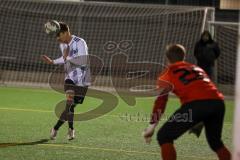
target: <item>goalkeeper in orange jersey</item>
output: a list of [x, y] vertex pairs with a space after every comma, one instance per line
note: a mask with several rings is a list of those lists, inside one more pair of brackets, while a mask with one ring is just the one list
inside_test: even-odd
[[[175, 160], [177, 156], [173, 142], [190, 129], [201, 122], [203, 123], [205, 128], [207, 141], [211, 149], [215, 152], [220, 160], [231, 160], [231, 154], [227, 148], [224, 145], [221, 138], [225, 109], [224, 98], [203, 70], [195, 65], [185, 62], [184, 60], [186, 52], [184, 46], [177, 44], [167, 46], [166, 54], [169, 64], [168, 69], [163, 72], [159, 77], [158, 82], [159, 89], [163, 89], [163, 90], [156, 99], [154, 104], [150, 123], [149, 127], [144, 130], [143, 135], [147, 143], [150, 143], [152, 136], [161, 116], [164, 112], [168, 97], [169, 87], [162, 87], [164, 83], [171, 87], [174, 94], [180, 98], [181, 106], [167, 121], [159, 130], [157, 134], [157, 139], [161, 149], [161, 155], [163, 160]], [[192, 115], [185, 116], [189, 114]]]

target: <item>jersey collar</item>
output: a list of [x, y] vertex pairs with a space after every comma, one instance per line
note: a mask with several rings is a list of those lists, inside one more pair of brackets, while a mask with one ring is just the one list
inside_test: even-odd
[[176, 66], [182, 64], [186, 64], [186, 62], [184, 61], [180, 61], [173, 63], [168, 66], [171, 67]]
[[73, 35], [71, 37], [73, 38], [71, 40], [68, 44], [69, 47], [74, 41], [74, 38], [77, 36]]

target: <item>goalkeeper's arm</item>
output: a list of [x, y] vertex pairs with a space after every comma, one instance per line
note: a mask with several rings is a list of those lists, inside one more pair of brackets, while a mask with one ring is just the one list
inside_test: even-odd
[[164, 113], [168, 99], [168, 94], [164, 95], [159, 95], [156, 99], [154, 103], [153, 110], [152, 108], [152, 113], [151, 117], [150, 124], [156, 124], [158, 123], [160, 119], [162, 114]]
[[164, 113], [166, 106], [168, 98], [168, 94], [164, 95], [159, 95], [155, 101], [153, 108], [150, 122], [149, 127], [144, 130], [143, 134], [144, 140], [145, 138], [146, 143], [150, 143], [152, 135], [154, 134], [155, 127], [156, 127], [160, 119], [162, 114]]

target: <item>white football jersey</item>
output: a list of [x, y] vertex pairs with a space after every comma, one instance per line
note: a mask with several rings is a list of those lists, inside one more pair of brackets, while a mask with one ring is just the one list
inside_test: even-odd
[[[86, 43], [83, 39], [76, 36], [72, 35], [72, 39], [69, 44], [61, 43], [60, 45], [60, 49], [62, 53], [62, 55], [60, 58], [53, 60], [53, 63], [56, 64], [64, 64], [65, 74], [65, 81], [66, 79], [70, 79], [78, 86], [89, 86], [90, 84], [90, 71], [88, 61], [88, 57], [87, 59], [88, 53], [88, 48]], [[69, 46], [69, 50], [68, 55], [65, 61], [64, 62], [63, 54], [64, 56], [64, 52]]]

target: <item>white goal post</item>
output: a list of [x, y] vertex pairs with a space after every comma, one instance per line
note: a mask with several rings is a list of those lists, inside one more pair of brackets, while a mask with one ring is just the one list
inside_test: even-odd
[[220, 89], [226, 95], [230, 95], [235, 96], [235, 104], [233, 132], [233, 147], [234, 145], [233, 154], [233, 160], [240, 160], [240, 23], [234, 22], [223, 22], [209, 21], [209, 29], [214, 37], [214, 38], [218, 43], [220, 47], [221, 51], [221, 55], [217, 62], [216, 68], [217, 72], [216, 79], [216, 83]]
[[234, 97], [234, 91], [236, 76], [237, 61], [236, 60], [237, 55], [238, 39], [238, 31], [239, 23], [233, 22], [208, 21], [208, 29], [211, 33], [214, 38], [214, 39], [219, 45], [221, 54], [220, 55], [215, 66], [215, 71], [214, 80], [218, 87], [224, 94], [226, 96]]
[[239, 24], [238, 41], [238, 50], [237, 71], [236, 77], [235, 100], [235, 104], [234, 127], [234, 132], [233, 143], [234, 147], [233, 156], [233, 160], [240, 160], [240, 26]]

